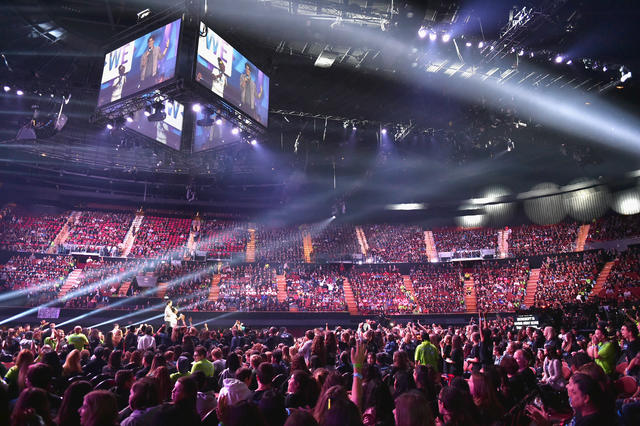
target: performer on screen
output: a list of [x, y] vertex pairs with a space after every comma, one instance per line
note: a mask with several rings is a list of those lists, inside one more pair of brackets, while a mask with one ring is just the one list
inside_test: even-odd
[[139, 86], [148, 79], [153, 79], [156, 77], [158, 69], [158, 62], [163, 59], [166, 54], [167, 54], [170, 43], [169, 37], [167, 38], [164, 51], [161, 54], [159, 46], [154, 45], [155, 40], [152, 34], [147, 41], [147, 49], [143, 54], [141, 58], [141, 74], [140, 78], [141, 82]]
[[124, 86], [126, 82], [126, 74], [125, 76], [126, 69], [124, 65], [120, 65], [118, 68], [119, 75], [114, 80], [112, 85], [111, 102], [118, 100], [122, 97], [122, 91]]
[[241, 103], [240, 103], [242, 107], [249, 108], [251, 112], [255, 114], [255, 107], [256, 99], [261, 99], [263, 94], [263, 89], [261, 85], [258, 91], [256, 83], [252, 78], [251, 73], [251, 67], [249, 63], [245, 63], [245, 73], [242, 74], [240, 78], [241, 94]]
[[225, 64], [222, 58], [218, 57], [217, 61], [218, 63], [218, 68], [214, 67], [212, 71], [212, 75], [213, 79], [212, 84], [212, 90], [217, 96], [223, 97], [224, 91], [227, 81], [227, 77], [225, 73]]

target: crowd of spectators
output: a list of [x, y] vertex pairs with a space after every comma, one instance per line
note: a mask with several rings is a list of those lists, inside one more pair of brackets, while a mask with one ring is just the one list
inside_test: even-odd
[[245, 253], [247, 243], [249, 236], [247, 223], [225, 220], [207, 220], [202, 223], [199, 230], [195, 233], [196, 247], [196, 251], [205, 252], [208, 258], [218, 258], [225, 259], [230, 258], [234, 253]]
[[276, 270], [267, 264], [250, 264], [252, 265], [226, 266], [220, 271], [221, 278], [219, 284], [219, 296], [215, 306], [216, 310], [237, 311], [287, 311], [286, 302], [278, 302], [277, 297]]
[[73, 251], [78, 251], [95, 253], [104, 252], [114, 256], [120, 255], [122, 250], [122, 244], [132, 222], [134, 215], [130, 213], [110, 213], [87, 211], [82, 213], [76, 222], [71, 224], [69, 233], [64, 245], [67, 248]]
[[36, 306], [50, 301], [56, 298], [58, 292], [75, 263], [73, 258], [65, 256], [43, 256], [37, 257], [33, 254], [29, 256], [13, 256], [4, 264], [0, 266], [0, 291], [3, 292], [23, 290], [25, 305], [30, 306]]
[[497, 249], [498, 243], [497, 230], [492, 228], [462, 229], [464, 228], [442, 228], [433, 230], [434, 242], [438, 252], [448, 252], [471, 251], [475, 251], [483, 249]]
[[111, 298], [117, 296], [121, 285], [125, 282], [132, 282], [135, 278], [137, 274], [143, 273], [146, 267], [142, 261], [136, 260], [120, 260], [114, 261], [110, 260], [94, 261], [90, 259], [83, 265], [77, 265], [83, 267], [77, 285], [70, 287], [64, 297], [64, 306], [68, 308], [93, 308], [106, 306], [110, 303]]
[[517, 309], [522, 305], [526, 291], [526, 286], [529, 275], [529, 262], [525, 259], [515, 260], [497, 262], [485, 261], [479, 263], [474, 267], [473, 274], [478, 309], [482, 312], [512, 312]]
[[337, 224], [331, 223], [326, 226], [309, 227], [312, 238], [313, 248], [313, 255], [315, 259], [322, 258], [328, 260], [337, 260], [348, 259], [354, 254], [361, 252], [356, 235], [355, 226], [348, 224]]
[[295, 263], [303, 261], [303, 245], [302, 234], [297, 226], [291, 226], [287, 225], [283, 226], [259, 225], [256, 231], [256, 261], [261, 262], [276, 262], [280, 263], [291, 262]]
[[416, 266], [412, 268], [409, 275], [411, 279], [415, 297], [419, 312], [424, 313], [437, 313], [460, 312], [465, 311], [464, 287], [462, 271], [458, 263], [450, 263], [452, 264], [434, 265], [426, 264]]
[[612, 215], [593, 221], [591, 224], [587, 241], [606, 241], [626, 239], [640, 236], [640, 215]]
[[607, 278], [604, 288], [604, 294], [599, 295], [608, 299], [621, 299], [628, 300], [640, 297], [640, 247], [636, 246], [630, 248], [624, 252], [619, 254]]
[[604, 262], [603, 253], [599, 251], [575, 253], [547, 257], [540, 268], [539, 282], [536, 293], [536, 305], [544, 307], [553, 306], [558, 306], [562, 304], [586, 300], [595, 284], [597, 277], [603, 266]]
[[347, 311], [343, 287], [344, 277], [344, 271], [342, 266], [328, 265], [317, 266], [311, 265], [299, 265], [286, 270], [287, 301], [290, 307], [295, 306], [298, 311]]
[[60, 231], [68, 219], [68, 213], [56, 215], [40, 215], [34, 216], [26, 214], [21, 216], [19, 213], [10, 213], [0, 219], [0, 248], [6, 250], [36, 252], [44, 252], [49, 248]]
[[201, 263], [193, 262], [174, 261], [170, 262], [162, 262], [156, 269], [155, 273], [159, 283], [163, 283], [167, 284], [165, 295], [172, 300], [180, 299], [183, 306], [190, 306], [192, 310], [197, 311], [207, 299], [211, 287], [212, 273], [213, 268]]
[[389, 323], [366, 320], [353, 329], [339, 324], [310, 329], [298, 336], [284, 328], [250, 329], [238, 321], [230, 328], [214, 329], [179, 326], [172, 329], [163, 324], [157, 331], [152, 325], [87, 329], [79, 325], [65, 330], [43, 321], [37, 326], [12, 324], [0, 328], [0, 424], [12, 426], [47, 425], [115, 426], [150, 425], [300, 426], [371, 425], [421, 426], [432, 425], [480, 426], [565, 424], [587, 426], [607, 424], [637, 425], [640, 418], [640, 402], [637, 381], [640, 370], [640, 342], [636, 317], [629, 315], [634, 322], [628, 321], [619, 308], [604, 310], [593, 304], [599, 321], [583, 330], [571, 329], [564, 320], [575, 311], [568, 312], [540, 327], [516, 326], [513, 318], [484, 319], [480, 316], [467, 325]]
[[404, 225], [375, 224], [363, 226], [363, 228], [369, 248], [367, 255], [374, 258], [375, 263], [385, 263], [408, 262], [410, 263], [427, 261], [426, 250], [423, 231], [419, 227]]
[[569, 252], [574, 251], [577, 234], [578, 225], [574, 223], [559, 223], [559, 224], [543, 226], [537, 225], [524, 225], [505, 230], [510, 234], [508, 239], [509, 251], [509, 257], [521, 257], [532, 256], [542, 254], [552, 254]]
[[364, 314], [382, 313], [391, 314], [411, 313], [415, 311], [417, 307], [409, 290], [405, 288], [403, 277], [394, 265], [384, 267], [376, 266], [368, 266], [354, 267], [351, 271], [349, 277], [349, 281], [360, 312]]
[[192, 220], [184, 218], [177, 218], [145, 216], [139, 228], [135, 230], [136, 238], [129, 256], [145, 258], [158, 257], [164, 256], [169, 252], [175, 252], [180, 255], [184, 253], [189, 236]]

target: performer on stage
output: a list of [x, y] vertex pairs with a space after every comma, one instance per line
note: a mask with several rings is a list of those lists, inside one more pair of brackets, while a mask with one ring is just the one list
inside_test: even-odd
[[165, 309], [164, 316], [164, 320], [167, 327], [176, 328], [178, 319], [177, 314], [177, 309], [172, 305], [172, 301], [168, 299]]

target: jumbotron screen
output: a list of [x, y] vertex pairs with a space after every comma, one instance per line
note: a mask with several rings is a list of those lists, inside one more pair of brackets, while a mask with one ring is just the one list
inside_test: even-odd
[[183, 125], [184, 107], [181, 103], [170, 100], [164, 102], [166, 118], [162, 121], [150, 122], [142, 109], [134, 114], [133, 121], [126, 123], [126, 127], [167, 146], [176, 150], [180, 149]]
[[230, 103], [266, 127], [268, 123], [269, 91], [269, 77], [260, 70], [213, 31], [202, 23], [201, 28], [206, 28], [206, 35], [199, 37], [197, 49], [196, 80], [205, 87], [217, 95]]
[[[228, 143], [240, 141], [242, 137], [237, 132], [235, 135], [233, 130], [234, 126], [231, 122], [217, 116], [211, 126], [204, 127], [196, 124], [195, 126], [193, 142], [193, 152], [197, 152], [212, 149]], [[205, 118], [205, 112], [198, 114], [197, 119], [199, 120]]]
[[105, 58], [98, 101], [98, 107], [116, 101], [133, 94], [147, 89], [174, 77], [175, 72], [181, 21], [178, 19], [130, 42], [108, 53]]

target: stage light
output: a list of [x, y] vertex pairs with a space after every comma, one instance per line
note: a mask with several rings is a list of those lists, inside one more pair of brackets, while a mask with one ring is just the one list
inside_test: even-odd
[[633, 188], [618, 192], [615, 196], [612, 207], [617, 213], [625, 215], [632, 215], [640, 213], [640, 192], [637, 188]]
[[10, 86], [6, 85], [5, 85], [3, 89], [4, 89], [5, 92], [9, 92], [10, 90]]
[[570, 59], [566, 61], [566, 65], [571, 65], [572, 64], [572, 60]]
[[164, 103], [161, 101], [157, 101], [152, 105], [154, 109], [154, 113], [148, 116], [147, 117], [148, 121], [151, 122], [159, 122], [165, 120], [166, 116]]
[[387, 130], [388, 129], [384, 128], [381, 130], [381, 134], [385, 135], [387, 134]]
[[152, 108], [149, 106], [148, 105], [145, 109], [144, 114], [147, 118], [148, 117], [150, 116], [152, 112]]
[[196, 103], [197, 104], [193, 104], [192, 109], [195, 112], [200, 112], [201, 110], [202, 109], [200, 104]]
[[450, 34], [446, 33], [442, 35], [442, 41], [446, 43], [449, 42], [451, 37]]
[[25, 93], [21, 90], [19, 88], [16, 92], [16, 94], [19, 96], [21, 96]]
[[524, 54], [524, 50], [521, 49], [518, 53], [518, 56], [523, 56]]
[[215, 121], [217, 125], [222, 125], [222, 120], [221, 118], [217, 118], [219, 119], [215, 119], [217, 120]]
[[620, 82], [624, 83], [625, 82], [630, 78], [632, 77], [632, 75], [631, 71], [629, 71], [626, 73], [625, 74], [623, 68], [621, 68], [621, 73]]
[[429, 33], [429, 38], [431, 41], [435, 41], [437, 38], [437, 34], [433, 31]]
[[478, 48], [481, 49], [484, 47], [484, 42], [482, 41], [481, 40], [478, 44]]
[[563, 62], [564, 58], [563, 56], [559, 55], [555, 57], [555, 63], [559, 63]]
[[232, 130], [232, 134], [234, 135], [238, 135], [239, 133], [239, 129], [236, 127], [235, 126]]
[[471, 47], [472, 45], [472, 43], [470, 42], [466, 42], [466, 47]]
[[418, 30], [418, 36], [422, 39], [426, 38], [426, 37], [428, 33], [427, 29], [423, 26]]
[[604, 72], [608, 71], [606, 70], [608, 69], [606, 65], [604, 65], [602, 71]]
[[106, 127], [108, 130], [112, 130], [114, 127], [112, 123], [110, 122], [108, 123], [107, 123]]
[[358, 129], [357, 128], [355, 124], [352, 126], [352, 130], [354, 131]]
[[258, 144], [256, 143], [258, 143], [256, 139], [252, 139], [250, 143], [254, 146]]
[[494, 45], [490, 46], [490, 50], [493, 51], [494, 50], [494, 46], [492, 46]]
[[422, 210], [426, 210], [428, 207], [428, 205], [424, 203], [401, 203], [397, 204], [389, 204], [385, 206], [385, 210], [405, 211]]
[[132, 123], [134, 121], [133, 116], [133, 114], [130, 114], [126, 116], [126, 120], [128, 123]]

